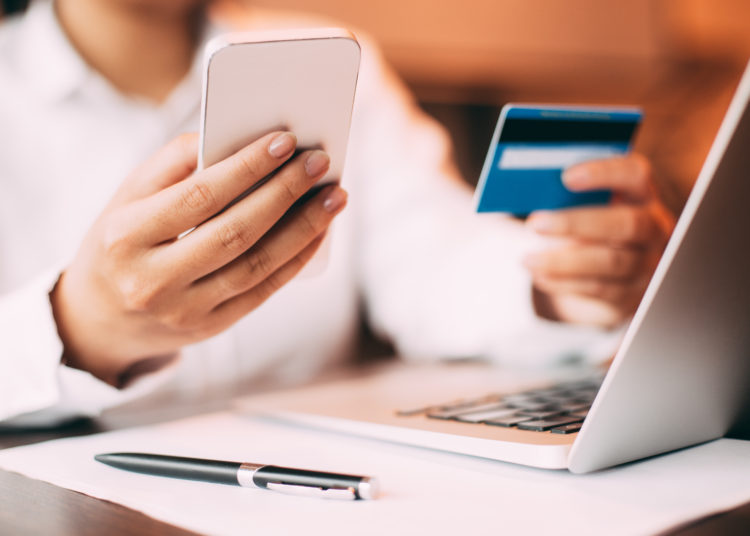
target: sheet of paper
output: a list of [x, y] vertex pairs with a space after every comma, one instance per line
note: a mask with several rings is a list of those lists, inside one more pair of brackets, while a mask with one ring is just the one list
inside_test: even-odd
[[[652, 534], [695, 518], [750, 501], [750, 442], [723, 439], [672, 454], [589, 475], [574, 475], [564, 471], [549, 471], [290, 426], [271, 421], [220, 412], [169, 423], [43, 443], [0, 451], [1, 468], [121, 504], [166, 522], [198, 532], [217, 534], [339, 533], [360, 534], [424, 533], [447, 534], [551, 533], [560, 534]], [[94, 454], [115, 451], [138, 451], [274, 464], [379, 476], [384, 494], [379, 500], [349, 502], [289, 496], [269, 491], [154, 477], [117, 470], [93, 461]]]

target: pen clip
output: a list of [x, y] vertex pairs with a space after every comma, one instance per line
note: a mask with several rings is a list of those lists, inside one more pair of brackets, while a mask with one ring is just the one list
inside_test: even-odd
[[340, 488], [334, 487], [325, 489], [320, 487], [286, 484], [273, 482], [269, 482], [266, 487], [271, 490], [283, 493], [294, 495], [329, 499], [346, 500], [355, 500], [357, 497], [353, 487]]

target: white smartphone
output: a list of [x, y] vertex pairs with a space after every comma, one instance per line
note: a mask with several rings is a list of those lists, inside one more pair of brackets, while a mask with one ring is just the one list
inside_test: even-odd
[[200, 132], [199, 169], [210, 166], [271, 131], [281, 129], [293, 131], [298, 139], [298, 150], [321, 147], [330, 155], [330, 168], [318, 185], [340, 180], [344, 164], [360, 60], [360, 48], [353, 34], [346, 30], [337, 28], [247, 32], [222, 35], [208, 41], [204, 55], [203, 92]]

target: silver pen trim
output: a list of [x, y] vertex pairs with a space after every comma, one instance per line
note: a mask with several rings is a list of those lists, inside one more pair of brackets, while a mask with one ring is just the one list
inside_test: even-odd
[[268, 482], [265, 487], [257, 485], [254, 480], [255, 473], [266, 465], [261, 464], [241, 463], [236, 476], [238, 484], [242, 487], [249, 487], [260, 488], [288, 494], [342, 500], [354, 500], [358, 498], [369, 500], [377, 498], [381, 489], [378, 480], [373, 477], [364, 477], [355, 487], [334, 487], [325, 489], [318, 486], [297, 485], [279, 482]]
[[242, 463], [238, 469], [236, 475], [238, 484], [242, 487], [259, 487], [254, 482], [253, 477], [256, 471], [264, 466], [260, 464]]
[[332, 488], [324, 489], [320, 487], [310, 486], [275, 483], [270, 483], [266, 486], [271, 490], [292, 495], [327, 499], [344, 500], [356, 500], [357, 496], [353, 487], [343, 488]]

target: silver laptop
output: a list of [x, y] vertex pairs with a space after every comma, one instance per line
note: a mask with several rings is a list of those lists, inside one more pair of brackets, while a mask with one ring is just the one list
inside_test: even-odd
[[718, 438], [725, 434], [750, 398], [750, 106], [750, 68], [749, 64], [659, 265], [606, 376], [534, 385], [530, 378], [510, 379], [507, 374], [478, 366], [423, 368], [398, 367], [386, 373], [241, 400], [239, 405], [246, 411], [260, 411], [293, 422], [397, 442], [546, 468], [566, 468], [575, 473], [589, 472]]

